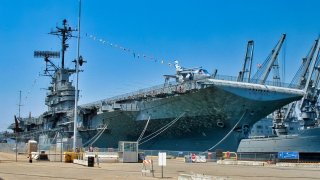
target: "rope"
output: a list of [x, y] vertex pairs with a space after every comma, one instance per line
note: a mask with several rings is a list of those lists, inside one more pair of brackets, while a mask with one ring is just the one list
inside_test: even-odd
[[101, 132], [99, 136], [92, 142], [90, 143], [93, 144], [101, 137], [101, 136], [107, 127], [108, 125], [107, 123], [106, 125], [102, 131]]
[[86, 33], [86, 35], [85, 36], [93, 40], [93, 41], [97, 41], [106, 46], [115, 48], [121, 50], [121, 51], [126, 53], [131, 54], [134, 59], [143, 59], [152, 61], [156, 63], [166, 64], [171, 67], [172, 66], [174, 66], [174, 60], [170, 60], [162, 58], [151, 56], [144, 53], [140, 53], [131, 48], [128, 48], [118, 44], [114, 43], [111, 42], [105, 39], [99, 38], [94, 35]]
[[35, 78], [34, 79], [30, 89], [29, 90], [28, 92], [27, 90], [27, 94], [24, 99], [26, 105], [27, 104], [28, 104], [31, 94], [31, 93], [36, 85], [37, 82], [40, 76], [40, 74]]
[[108, 122], [103, 128], [103, 129], [96, 133], [95, 136], [94, 136], [85, 143], [82, 145], [85, 146], [91, 142], [91, 144], [95, 143], [101, 136], [107, 127], [108, 126]]
[[150, 120], [151, 116], [150, 115], [145, 126], [137, 141], [138, 143], [140, 141], [144, 134], [146, 130]]
[[[107, 123], [103, 128], [101, 131], [97, 132], [98, 133], [85, 143], [82, 145], [84, 146], [88, 144], [89, 144], [89, 142], [93, 140], [95, 138], [102, 132], [103, 134], [102, 130], [107, 127], [109, 123]], [[120, 114], [116, 115], [108, 118], [111, 118], [109, 119], [114, 118], [120, 116]]]
[[82, 145], [85, 146], [91, 142], [93, 142], [94, 140], [94, 143], [99, 136], [100, 138], [100, 136], [103, 132], [103, 130], [106, 126], [104, 128], [98, 132], [90, 139], [85, 143]]
[[93, 140], [97, 139], [98, 135], [99, 137], [101, 133], [102, 135], [104, 128], [105, 129], [107, 125], [106, 124], [103, 128], [103, 129], [102, 129], [98, 132], [90, 139], [85, 143], [84, 143], [83, 147], [84, 146], [88, 144], [91, 142], [93, 142]]
[[53, 143], [57, 137], [58, 133], [59, 132], [56, 132], [54, 137], [50, 143], [50, 144], [54, 144]]
[[218, 143], [213, 146], [206, 151], [205, 152], [209, 151], [213, 149], [226, 139], [237, 126], [244, 117], [247, 112], [247, 110], [246, 110], [238, 121], [233, 128], [229, 131], [225, 137], [221, 139]]
[[[182, 113], [182, 114], [172, 121], [166, 125], [154, 132], [143, 138], [142, 139], [142, 140], [145, 139], [147, 140], [142, 141], [144, 142], [139, 143], [139, 145], [143, 144], [158, 136], [159, 135], [170, 127], [176, 122], [183, 116], [185, 115], [185, 112]], [[150, 138], [148, 139], [145, 138]]]
[[161, 128], [154, 132], [145, 137], [144, 137], [140, 140], [143, 140], [161, 131], [169, 126], [173, 125], [177, 120], [177, 118], [175, 119]]

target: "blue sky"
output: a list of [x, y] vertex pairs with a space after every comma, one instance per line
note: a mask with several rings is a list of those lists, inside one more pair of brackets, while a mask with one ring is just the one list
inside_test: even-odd
[[[210, 71], [217, 68], [219, 74], [237, 76], [243, 62], [246, 45], [248, 40], [255, 40], [254, 66], [264, 61], [282, 34], [286, 32], [287, 36], [285, 45], [286, 73], [285, 81], [289, 82], [300, 64], [301, 60], [308, 52], [313, 42], [320, 32], [320, 24], [317, 22], [320, 18], [318, 11], [319, 1], [276, 0], [208, 1], [191, 0], [183, 1], [162, 0], [158, 1], [138, 0], [134, 1], [82, 0], [81, 55], [89, 62], [84, 65], [79, 81], [80, 93], [80, 104], [87, 103], [162, 83], [163, 79], [162, 74], [174, 74], [174, 68], [167, 65], [141, 58], [137, 59], [125, 51], [102, 44], [97, 39], [101, 38], [143, 54], [172, 62], [177, 59], [185, 67], [203, 66]], [[33, 58], [33, 50], [60, 50], [60, 41], [55, 37], [47, 34], [66, 17], [71, 27], [76, 27], [77, 23], [78, 5], [78, 0], [30, 0], [26, 1], [16, 0], [0, 0], [0, 73], [1, 87], [0, 100], [0, 131], [4, 131], [13, 120], [13, 115], [18, 114], [19, 90], [22, 90], [22, 101], [21, 116], [27, 117], [30, 111], [34, 116], [38, 116], [48, 108], [44, 105], [45, 89], [49, 84], [50, 79], [39, 75], [45, 66], [42, 60]], [[72, 61], [76, 56], [76, 40], [71, 40], [67, 55], [66, 66], [73, 67]], [[85, 35], [96, 35], [96, 41]]]

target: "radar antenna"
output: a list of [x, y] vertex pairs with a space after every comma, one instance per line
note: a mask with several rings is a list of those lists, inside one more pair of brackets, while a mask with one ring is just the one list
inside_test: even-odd
[[75, 29], [73, 29], [67, 25], [67, 21], [65, 18], [63, 21], [63, 27], [56, 27], [57, 30], [56, 31], [52, 31], [48, 34], [57, 35], [59, 38], [60, 36], [62, 41], [62, 45], [61, 54], [62, 52], [61, 65], [62, 69], [64, 69], [64, 65], [65, 53], [66, 50], [69, 46], [70, 45], [66, 43], [68, 39], [72, 38], [77, 36], [73, 36], [72, 33], [74, 31], [78, 31]]
[[34, 57], [37, 58], [44, 58], [44, 60], [46, 63], [46, 69], [44, 70], [44, 74], [45, 76], [49, 76], [53, 77], [53, 74], [49, 73], [52, 72], [54, 73], [57, 69], [58, 71], [58, 67], [48, 58], [60, 58], [60, 52], [56, 51], [34, 51]]

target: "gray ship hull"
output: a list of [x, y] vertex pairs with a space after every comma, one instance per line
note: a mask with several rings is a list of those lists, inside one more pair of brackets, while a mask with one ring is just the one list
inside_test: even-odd
[[242, 83], [234, 84], [230, 85], [231, 82], [215, 80], [209, 87], [192, 92], [170, 97], [146, 100], [137, 103], [140, 111], [120, 111], [104, 112], [100, 114], [83, 114], [81, 124], [85, 124], [90, 130], [79, 131], [84, 143], [97, 133], [99, 124], [109, 124], [104, 133], [99, 137], [93, 145], [99, 147], [117, 147], [119, 141], [137, 141], [150, 116], [150, 121], [147, 127], [144, 137], [148, 136], [171, 122], [180, 115], [185, 114], [180, 118], [173, 125], [150, 140], [146, 139], [142, 139], [140, 148], [145, 149], [170, 150], [199, 151], [205, 151], [212, 147], [225, 138], [218, 146], [210, 150], [220, 149], [224, 149], [232, 151], [236, 150], [241, 139], [247, 136], [249, 127], [253, 125], [258, 120], [272, 112], [276, 109], [297, 99], [301, 98], [300, 91], [289, 93], [286, 88], [274, 89], [271, 87], [254, 84]]
[[261, 152], [272, 153], [289, 151], [293, 151], [303, 153], [320, 153], [320, 126], [315, 128], [300, 130], [298, 134], [292, 135], [286, 135], [275, 137], [266, 138], [248, 139], [242, 139], [239, 145], [238, 152], [248, 152], [252, 153]]

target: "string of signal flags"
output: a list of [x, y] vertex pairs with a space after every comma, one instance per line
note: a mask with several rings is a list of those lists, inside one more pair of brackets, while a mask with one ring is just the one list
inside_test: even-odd
[[86, 33], [86, 37], [87, 37], [93, 40], [93, 41], [97, 41], [103, 45], [109, 46], [120, 50], [126, 53], [130, 54], [136, 59], [143, 59], [152, 61], [156, 63], [161, 63], [159, 64], [167, 65], [171, 67], [174, 66], [174, 62], [175, 60], [172, 61], [161, 58], [159, 58], [135, 51], [134, 49], [124, 47], [124, 46], [114, 43], [111, 42], [107, 40], [100, 38], [97, 37], [91, 34], [90, 35]]

